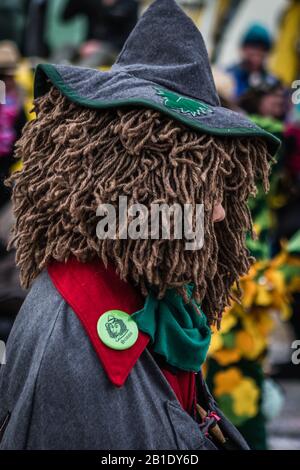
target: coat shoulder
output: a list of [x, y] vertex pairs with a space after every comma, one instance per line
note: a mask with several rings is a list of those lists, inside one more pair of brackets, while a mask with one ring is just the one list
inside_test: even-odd
[[65, 303], [52, 284], [47, 272], [43, 272], [35, 281], [15, 321], [6, 346], [6, 363], [0, 368], [0, 421], [9, 413], [10, 419], [2, 444], [5, 449], [5, 440], [9, 440], [10, 430], [18, 429], [18, 433], [13, 432], [13, 442], [7, 443], [7, 448], [24, 448], [28, 426], [30, 421], [31, 411], [37, 378], [50, 339], [60, 315], [66, 307]]
[[96, 395], [101, 388], [103, 393], [109, 386], [108, 380], [89, 339], [80, 321], [72, 309], [65, 301], [54, 286], [47, 272], [43, 272], [35, 281], [17, 317], [8, 340], [6, 351], [6, 364], [0, 368], [0, 425], [9, 413], [10, 418], [2, 440], [0, 435], [0, 449], [9, 449], [42, 448], [50, 446], [53, 438], [56, 446], [60, 426], [57, 427], [57, 415], [66, 425], [66, 432], [70, 432], [68, 422], [73, 423], [74, 410], [81, 410], [82, 398], [92, 390]]
[[4, 369], [11, 368], [15, 368], [16, 366], [23, 367], [27, 364], [37, 363], [37, 359], [42, 358], [44, 350], [60, 313], [63, 309], [65, 303], [53, 285], [47, 273], [43, 272], [35, 281], [18, 314], [9, 337], [7, 345], [7, 362]]

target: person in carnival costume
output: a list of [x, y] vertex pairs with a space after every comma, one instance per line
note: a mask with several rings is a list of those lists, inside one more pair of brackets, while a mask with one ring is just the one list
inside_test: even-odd
[[[205, 384], [200, 371], [211, 339], [211, 325], [220, 324], [222, 312], [230, 299], [231, 286], [249, 269], [252, 260], [245, 245], [246, 232], [253, 228], [247, 204], [248, 195], [255, 193], [257, 178], [267, 189], [270, 163], [278, 147], [278, 140], [239, 114], [220, 107], [204, 43], [199, 31], [174, 0], [158, 0], [148, 9], [131, 34], [112, 69], [107, 72], [70, 66], [39, 65], [35, 80], [35, 110], [38, 118], [27, 125], [17, 145], [16, 156], [23, 158], [23, 170], [11, 177], [16, 220], [12, 242], [15, 247], [23, 285], [32, 287], [14, 325], [7, 347], [7, 363], [0, 371], [0, 449], [248, 449], [246, 442], [220, 411]], [[187, 250], [185, 238], [124, 237], [124, 221], [117, 216], [117, 236], [99, 237], [99, 208], [106, 204], [118, 209], [120, 197], [127, 197], [128, 207], [141, 203], [150, 210], [153, 204], [204, 206], [204, 243], [201, 249]]]

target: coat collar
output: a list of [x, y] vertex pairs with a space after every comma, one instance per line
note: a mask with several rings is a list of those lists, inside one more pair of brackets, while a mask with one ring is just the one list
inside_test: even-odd
[[109, 348], [100, 339], [97, 332], [97, 323], [101, 315], [110, 310], [123, 310], [130, 315], [143, 307], [144, 300], [138, 292], [129, 284], [120, 279], [111, 265], [107, 268], [99, 261], [83, 264], [71, 258], [67, 263], [53, 262], [48, 267], [48, 273], [55, 287], [80, 320], [87, 334], [108, 377], [113, 384], [120, 387], [124, 384], [130, 372], [149, 342], [149, 336], [140, 331], [136, 342], [130, 349], [119, 351]]

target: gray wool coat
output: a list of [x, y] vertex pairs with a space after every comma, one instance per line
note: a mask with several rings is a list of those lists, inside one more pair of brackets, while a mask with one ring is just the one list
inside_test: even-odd
[[[145, 349], [122, 387], [117, 387], [109, 381], [86, 333], [77, 317], [52, 284], [47, 272], [43, 272], [35, 282], [17, 318], [7, 344], [6, 363], [0, 370], [0, 449], [86, 450], [188, 450], [215, 449], [214, 445], [202, 432], [197, 422], [182, 409], [172, 389], [149, 351]], [[198, 391], [211, 409], [216, 410], [222, 418], [221, 425], [223, 430], [238, 448], [247, 449], [247, 445], [236, 429], [226, 420], [202, 381], [202, 390]]]

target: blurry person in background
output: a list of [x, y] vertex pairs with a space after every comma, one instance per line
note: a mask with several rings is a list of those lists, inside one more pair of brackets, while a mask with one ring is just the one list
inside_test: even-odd
[[24, 22], [24, 18], [23, 7], [24, 0], [0, 0], [0, 41], [5, 40], [10, 40], [16, 42], [20, 47], [22, 40], [22, 30]]
[[[256, 87], [251, 88], [241, 96], [238, 102], [241, 109], [249, 115], [252, 121], [284, 142], [285, 122], [288, 111], [288, 93], [282, 83], [278, 82], [272, 85], [264, 83]], [[271, 192], [274, 196], [282, 193], [281, 186], [283, 178], [285, 153], [284, 144], [277, 153], [276, 158], [277, 163], [273, 166], [272, 173], [272, 177]], [[280, 238], [274, 237], [277, 241], [273, 240], [273, 246], [272, 250], [275, 255], [280, 249], [281, 233]], [[280, 222], [280, 226], [282, 225], [281, 214], [276, 217]]]
[[[284, 195], [285, 203], [279, 208], [277, 217], [280, 222], [277, 228], [277, 245], [279, 245], [281, 240], [289, 240], [300, 228], [300, 142], [300, 112], [299, 105], [295, 105], [293, 110], [287, 121], [284, 129], [283, 138], [282, 163], [282, 171], [283, 175], [281, 183], [282, 185], [281, 191]], [[300, 320], [298, 330], [300, 336]]]
[[285, 165], [286, 169], [290, 176], [294, 180], [298, 187], [300, 193], [300, 104], [295, 105], [290, 118], [287, 124], [284, 135], [285, 139]]
[[273, 85], [277, 83], [277, 79], [269, 73], [266, 67], [266, 62], [272, 48], [273, 40], [270, 34], [266, 28], [259, 24], [253, 24], [245, 34], [241, 42], [241, 61], [237, 64], [232, 65], [227, 71], [231, 74], [235, 81], [235, 95], [237, 99], [251, 87], [256, 87], [262, 83]]
[[285, 88], [278, 80], [275, 84], [270, 84], [267, 82], [261, 84], [248, 90], [239, 98], [238, 103], [240, 107], [250, 115], [258, 115], [267, 118], [271, 118], [282, 121], [284, 121], [287, 110], [287, 101]]
[[8, 41], [0, 41], [0, 79], [4, 84], [5, 91], [4, 104], [0, 104], [0, 211], [10, 198], [10, 192], [4, 184], [4, 181], [9, 173], [10, 166], [14, 163], [13, 156], [14, 143], [20, 137], [22, 128], [26, 122], [26, 116], [23, 107], [22, 98], [22, 94], [15, 80], [14, 76], [19, 58], [19, 53], [15, 43]]
[[4, 185], [4, 181], [9, 174], [12, 166], [15, 161], [13, 158], [15, 140], [19, 139], [23, 127], [26, 122], [26, 118], [23, 106], [23, 98], [22, 93], [16, 82], [14, 77], [19, 59], [19, 53], [15, 43], [8, 41], [0, 41], [0, 79], [3, 83], [4, 95], [1, 100], [0, 109], [0, 336], [1, 340], [6, 340], [15, 317], [25, 297], [25, 291], [21, 289], [18, 277], [18, 272], [14, 260], [14, 251], [8, 254], [6, 248], [13, 219], [10, 200], [10, 190]]
[[230, 109], [237, 112], [242, 112], [242, 111], [236, 102], [235, 97], [235, 82], [231, 74], [216, 66], [212, 66], [212, 70], [214, 79], [221, 104], [225, 108]]
[[48, 0], [24, 0], [23, 5], [24, 5], [25, 23], [23, 38], [22, 52], [27, 57], [48, 57], [49, 53], [49, 46], [46, 39], [47, 33], [47, 14], [49, 2]]
[[[290, 115], [288, 116], [283, 135], [282, 165], [281, 192], [284, 196], [284, 203], [277, 209], [277, 218], [278, 222], [274, 236], [273, 246], [275, 250], [279, 251], [281, 242], [285, 242], [298, 235], [298, 240], [300, 237], [300, 104], [295, 104], [291, 111]], [[299, 365], [297, 368], [292, 362], [288, 361], [274, 366], [273, 375], [278, 378], [300, 378]], [[292, 306], [293, 313], [290, 319], [290, 324], [293, 329], [295, 338], [300, 338], [300, 290], [294, 295]]]
[[135, 0], [68, 0], [63, 11], [63, 19], [68, 20], [78, 15], [83, 15], [87, 18], [88, 26], [87, 40], [80, 49], [80, 65], [84, 66], [111, 65], [122, 48], [127, 38], [137, 22], [138, 16], [138, 2]]

